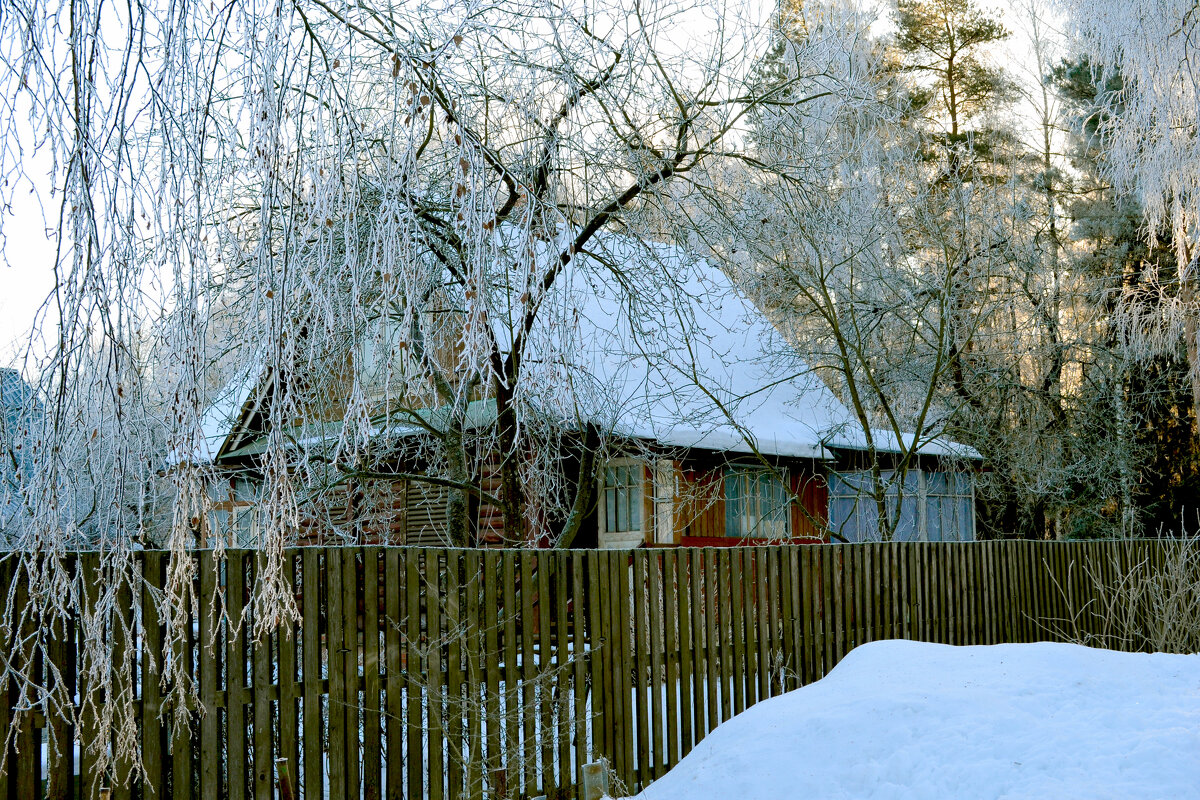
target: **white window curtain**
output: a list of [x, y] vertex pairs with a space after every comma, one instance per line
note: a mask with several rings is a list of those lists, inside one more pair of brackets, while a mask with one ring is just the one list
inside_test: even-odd
[[742, 467], [731, 467], [726, 470], [724, 479], [726, 522], [725, 535], [729, 537], [763, 539], [784, 539], [789, 537], [789, 509], [791, 497], [784, 482], [780, 480], [780, 474], [761, 469]]
[[[929, 472], [922, 470], [907, 470], [902, 486], [894, 471], [883, 471], [882, 477], [886, 485], [886, 508], [889, 516], [895, 515], [899, 504], [899, 514], [894, 537], [895, 541], [970, 541], [975, 539], [974, 492], [973, 475], [963, 472]], [[829, 484], [829, 524], [832, 531], [850, 542], [878, 541], [880, 537], [878, 521], [878, 507], [873, 495], [873, 479], [869, 470], [832, 474]]]

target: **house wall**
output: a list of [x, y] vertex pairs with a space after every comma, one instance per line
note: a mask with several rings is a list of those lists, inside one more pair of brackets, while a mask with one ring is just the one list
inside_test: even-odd
[[[327, 545], [354, 542], [363, 544], [441, 546], [448, 544], [448, 489], [420, 481], [375, 479], [338, 485], [306, 504], [299, 522], [299, 545]], [[641, 533], [609, 534], [601, 532], [602, 514], [592, 508], [575, 543], [579, 547], [607, 547], [732, 545], [747, 541], [725, 537], [724, 469], [728, 462], [723, 454], [708, 454], [677, 460], [663, 456], [643, 465], [643, 529]], [[798, 499], [790, 507], [791, 542], [822, 541], [829, 495], [817, 464], [810, 460], [786, 460], [779, 463], [788, 470], [791, 491]], [[472, 499], [471, 512], [479, 546], [504, 546], [503, 517], [499, 506]], [[482, 466], [481, 490], [493, 496], [500, 495], [499, 459], [493, 455]], [[231, 526], [223, 520], [214, 520], [213, 535], [218, 535]], [[254, 498], [239, 497], [239, 508], [254, 509]], [[252, 525], [243, 520], [240, 527], [249, 540], [253, 539]], [[419, 464], [396, 465], [398, 470], [419, 472]], [[604, 501], [602, 486], [597, 495], [598, 504]], [[227, 539], [227, 545], [248, 544]]]

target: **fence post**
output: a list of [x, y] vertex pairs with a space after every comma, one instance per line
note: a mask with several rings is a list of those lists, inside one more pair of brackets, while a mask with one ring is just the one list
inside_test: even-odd
[[601, 758], [600, 760], [583, 765], [582, 770], [582, 790], [579, 800], [600, 800], [609, 794], [609, 771], [607, 759]]

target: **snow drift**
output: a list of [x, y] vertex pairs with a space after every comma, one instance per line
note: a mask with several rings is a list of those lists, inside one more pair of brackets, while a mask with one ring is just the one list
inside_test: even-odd
[[1129, 654], [1054, 643], [960, 647], [903, 641], [867, 643], [851, 652], [829, 675], [816, 683], [754, 706], [715, 730], [669, 773], [638, 796], [646, 800], [827, 798], [1200, 798], [1200, 655]]

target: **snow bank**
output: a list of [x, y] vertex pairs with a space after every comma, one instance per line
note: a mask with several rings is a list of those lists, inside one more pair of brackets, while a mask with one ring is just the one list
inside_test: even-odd
[[963, 647], [888, 640], [855, 648], [827, 677], [811, 685], [757, 705], [718, 728], [669, 773], [638, 796], [646, 800], [824, 798], [1200, 798], [1200, 655], [1130, 654], [1052, 643]]

